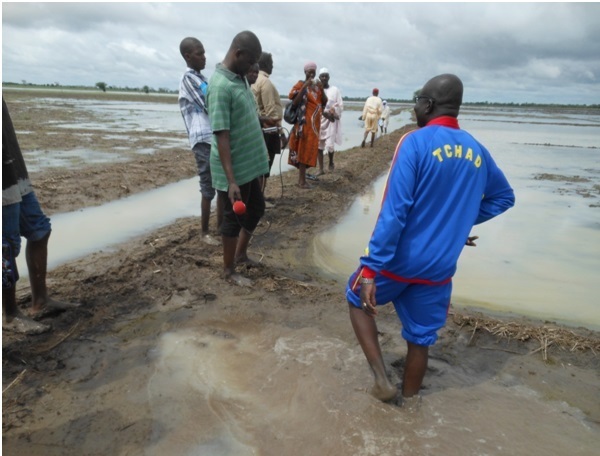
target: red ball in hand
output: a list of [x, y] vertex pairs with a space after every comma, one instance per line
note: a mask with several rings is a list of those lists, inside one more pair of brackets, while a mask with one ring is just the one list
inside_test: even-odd
[[246, 206], [244, 202], [242, 201], [235, 201], [233, 205], [233, 210], [236, 215], [241, 215], [245, 214], [246, 210]]

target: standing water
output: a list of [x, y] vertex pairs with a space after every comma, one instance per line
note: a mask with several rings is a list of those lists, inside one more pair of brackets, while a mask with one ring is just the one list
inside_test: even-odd
[[[537, 117], [522, 117], [516, 110], [490, 116], [487, 112], [466, 112], [459, 117], [461, 127], [470, 132], [487, 147], [515, 190], [516, 204], [510, 210], [494, 219], [473, 228], [472, 235], [480, 236], [476, 248], [464, 248], [453, 283], [453, 304], [460, 306], [468, 305], [499, 312], [508, 312], [584, 326], [591, 329], [600, 329], [600, 312], [599, 307], [600, 283], [597, 279], [600, 263], [600, 154], [596, 141], [600, 136], [600, 116], [562, 116], [541, 114]], [[363, 195], [358, 198], [348, 213], [338, 224], [314, 240], [314, 260], [337, 279], [344, 280], [358, 267], [358, 259], [363, 253], [376, 220], [386, 179], [385, 174]]]

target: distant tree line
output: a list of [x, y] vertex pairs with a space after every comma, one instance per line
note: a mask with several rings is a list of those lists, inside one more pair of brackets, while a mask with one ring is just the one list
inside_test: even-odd
[[104, 82], [98, 82], [92, 87], [88, 86], [70, 85], [62, 85], [57, 82], [50, 84], [38, 84], [30, 83], [23, 81], [21, 83], [7, 82], [2, 82], [3, 86], [10, 87], [47, 88], [57, 88], [75, 90], [100, 90], [103, 92], [111, 91], [145, 93], [168, 93], [177, 94], [178, 91], [165, 88], [154, 89], [154, 88], [148, 86], [144, 86], [140, 88], [134, 88], [126, 86], [122, 87], [110, 85]]
[[[124, 87], [109, 85], [104, 82], [97, 82], [94, 87], [86, 86], [62, 85], [57, 82], [49, 84], [33, 84], [24, 80], [20, 83], [10, 82], [2, 82], [3, 86], [12, 87], [51, 88], [57, 88], [77, 90], [101, 90], [102, 92], [113, 91], [125, 92], [146, 93], [177, 94], [178, 91], [165, 88], [155, 89], [146, 85], [140, 88]], [[552, 104], [539, 103], [491, 102], [486, 101], [482, 102], [464, 102], [463, 105], [474, 106], [507, 107], [536, 107], [555, 108], [583, 107], [593, 109], [600, 109], [600, 104], [560, 104], [556, 103]], [[389, 103], [413, 103], [413, 99], [408, 99], [386, 98]], [[367, 97], [352, 97], [344, 96], [343, 101], [364, 102]], [[285, 95], [280, 98], [287, 100]], [[413, 95], [419, 94], [417, 90]]]

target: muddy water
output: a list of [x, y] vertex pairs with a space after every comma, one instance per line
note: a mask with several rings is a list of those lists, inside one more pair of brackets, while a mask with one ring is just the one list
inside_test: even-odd
[[[585, 120], [593, 124], [587, 125], [581, 119], [544, 117], [523, 119], [513, 115], [497, 116], [492, 120], [467, 114], [461, 126], [476, 135], [492, 152], [497, 162], [505, 172], [515, 191], [517, 204], [505, 214], [473, 229], [471, 234], [480, 236], [477, 247], [464, 249], [454, 281], [454, 304], [478, 307], [500, 312], [511, 312], [600, 330], [600, 312], [598, 308], [600, 285], [597, 276], [600, 266], [600, 152], [595, 141], [600, 135], [600, 121], [597, 115]], [[357, 266], [358, 257], [363, 253], [376, 220], [386, 175], [358, 199], [340, 223], [314, 240], [314, 260], [337, 279], [344, 280]]]
[[[506, 373], [490, 378], [473, 373], [469, 380], [443, 389], [427, 396], [419, 411], [411, 412], [375, 401], [364, 391], [371, 381], [363, 356], [354, 341], [316, 328], [295, 329], [272, 322], [262, 322], [256, 315], [213, 320], [207, 312], [192, 323], [161, 334], [155, 347], [148, 352], [150, 377], [139, 383], [145, 385], [135, 398], [149, 402], [153, 423], [152, 437], [145, 446], [145, 454], [236, 455], [352, 455], [523, 454], [593, 454], [596, 437], [593, 430], [582, 420], [581, 413], [563, 403], [548, 401]], [[448, 369], [442, 362], [432, 361], [433, 369]], [[341, 318], [339, 325], [347, 325], [347, 320]]]

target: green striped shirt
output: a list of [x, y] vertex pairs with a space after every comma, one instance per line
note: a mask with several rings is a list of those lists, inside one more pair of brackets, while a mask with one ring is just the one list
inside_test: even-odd
[[[257, 112], [255, 99], [246, 79], [241, 77], [227, 69], [223, 64], [219, 63], [208, 85], [207, 102], [210, 121], [213, 132], [228, 130], [230, 134], [230, 143], [232, 162], [236, 184], [242, 185], [247, 183], [269, 171], [267, 151]], [[213, 134], [210, 161], [213, 187], [218, 190], [227, 191], [229, 186], [219, 155], [216, 135]]]

